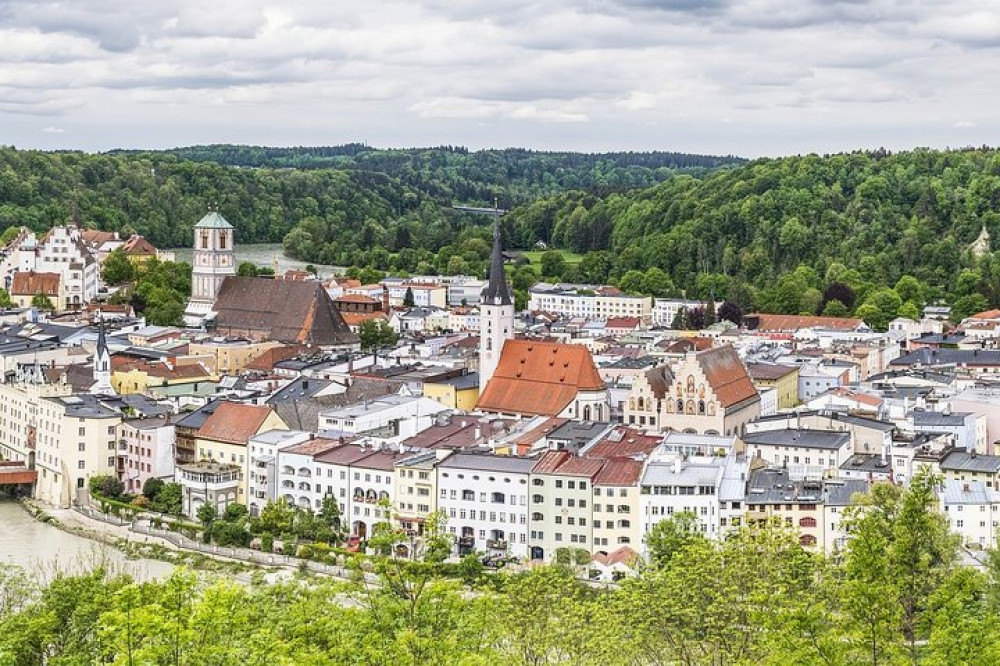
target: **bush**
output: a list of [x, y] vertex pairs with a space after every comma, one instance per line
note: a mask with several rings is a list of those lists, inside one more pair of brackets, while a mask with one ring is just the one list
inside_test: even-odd
[[117, 499], [121, 497], [124, 491], [124, 485], [115, 475], [108, 474], [93, 476], [88, 483], [89, 492], [93, 495], [99, 495], [105, 498], [113, 499]]

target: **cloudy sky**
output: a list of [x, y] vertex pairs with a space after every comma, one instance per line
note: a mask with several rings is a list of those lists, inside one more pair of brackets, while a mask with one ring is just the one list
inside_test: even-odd
[[383, 147], [459, 144], [474, 148], [520, 146], [540, 149], [609, 150], [668, 150], [753, 156], [885, 147], [996, 145], [1000, 125], [1000, 0], [599, 0], [572, 2], [565, 0], [412, 0], [403, 2], [324, 0], [0, 0], [0, 145], [101, 150], [117, 147], [160, 147], [220, 142], [278, 145], [327, 145], [355, 141]]

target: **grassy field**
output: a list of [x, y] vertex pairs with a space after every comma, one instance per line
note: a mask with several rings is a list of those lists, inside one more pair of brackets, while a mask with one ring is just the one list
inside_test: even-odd
[[[541, 263], [541, 258], [545, 251], [524, 251], [520, 253], [529, 260], [531, 268], [537, 273], [540, 273]], [[575, 265], [581, 262], [583, 255], [563, 250], [560, 250], [567, 265]]]

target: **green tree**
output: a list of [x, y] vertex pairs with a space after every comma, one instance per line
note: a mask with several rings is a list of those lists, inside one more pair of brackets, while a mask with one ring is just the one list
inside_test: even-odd
[[214, 503], [205, 501], [201, 504], [196, 511], [196, 517], [203, 526], [204, 539], [207, 543], [210, 538], [212, 524], [218, 519], [218, 513], [217, 508]]
[[833, 317], [847, 317], [850, 313], [847, 307], [840, 301], [836, 299], [834, 299], [827, 302], [821, 314], [824, 316]]
[[265, 532], [277, 535], [283, 535], [291, 532], [295, 515], [293, 508], [289, 506], [286, 500], [282, 497], [268, 504], [262, 509], [258, 518], [255, 531], [261, 533]]
[[384, 319], [367, 319], [360, 324], [358, 334], [360, 340], [361, 348], [368, 351], [394, 346], [400, 337]]
[[646, 280], [646, 276], [643, 272], [636, 270], [629, 270], [618, 280], [618, 285], [621, 290], [626, 293], [635, 295], [640, 294], [647, 293], [648, 289]]
[[414, 294], [412, 288], [408, 286], [404, 295], [403, 304], [404, 307], [411, 308], [415, 306], [415, 299]]
[[877, 290], [868, 296], [864, 302], [857, 309], [855, 314], [862, 319], [875, 330], [884, 331], [888, 329], [888, 325], [891, 320], [897, 317], [902, 302], [898, 294], [894, 290], [887, 288]]
[[102, 271], [102, 277], [105, 283], [111, 285], [120, 285], [133, 281], [136, 276], [135, 266], [129, 258], [121, 248], [118, 248], [109, 253], [103, 264]]
[[918, 279], [910, 275], [904, 275], [895, 283], [894, 290], [903, 302], [912, 302], [919, 308], [924, 302], [924, 287]]
[[557, 250], [548, 250], [542, 254], [540, 263], [541, 273], [543, 276], [556, 278], [562, 274], [565, 268], [565, 260], [563, 254]]
[[237, 275], [244, 277], [256, 277], [258, 274], [258, 269], [257, 265], [249, 261], [242, 261], [237, 268]]
[[38, 309], [51, 311], [55, 309], [53, 302], [44, 294], [38, 293], [33, 296], [31, 300], [31, 306]]
[[450, 556], [454, 547], [455, 535], [447, 530], [448, 516], [444, 510], [440, 509], [427, 516], [424, 523], [422, 539], [423, 558], [424, 562], [441, 563]]
[[102, 474], [93, 476], [88, 481], [88, 488], [92, 494], [111, 499], [118, 499], [124, 492], [124, 485], [114, 474]]
[[5, 289], [0, 288], [0, 308], [4, 308], [11, 307], [13, 304], [12, 300], [8, 291]]
[[701, 530], [701, 523], [693, 512], [687, 511], [682, 511], [656, 523], [644, 538], [650, 563], [657, 568], [662, 568], [668, 566], [675, 555], [694, 542], [705, 538]]

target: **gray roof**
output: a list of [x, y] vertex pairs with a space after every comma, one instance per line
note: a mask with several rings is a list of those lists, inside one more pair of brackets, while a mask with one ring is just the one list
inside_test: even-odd
[[267, 400], [265, 404], [275, 404], [311, 398], [331, 385], [332, 381], [315, 378], [298, 377], [278, 391]]
[[952, 365], [985, 366], [995, 366], [1000, 365], [1000, 350], [979, 350], [922, 348], [909, 354], [900, 357], [890, 362], [890, 366], [909, 366], [918, 364], [931, 366]]
[[103, 404], [98, 396], [83, 394], [47, 398], [50, 400], [64, 405], [66, 416], [82, 418], [121, 418], [120, 412]]
[[233, 226], [221, 215], [215, 211], [209, 211], [199, 222], [194, 225], [194, 228], [199, 229], [207, 228], [226, 229], [233, 229]]
[[682, 462], [679, 473], [675, 472], [675, 466], [673, 462], [668, 460], [651, 462], [647, 465], [641, 480], [641, 485], [648, 486], [695, 486], [699, 485], [714, 486], [720, 481], [727, 459], [720, 457], [702, 458], [695, 461], [690, 460]]
[[913, 419], [914, 426], [931, 427], [950, 427], [963, 426], [967, 417], [972, 412], [956, 412], [946, 413], [934, 411], [914, 410], [907, 415]]
[[862, 480], [792, 481], [789, 477], [787, 469], [765, 468], [754, 471], [750, 476], [746, 501], [751, 504], [780, 504], [795, 503], [826, 504], [840, 506], [846, 506], [851, 503], [851, 499], [856, 493], [865, 492], [868, 488], [867, 482]]
[[783, 429], [752, 433], [748, 433], [743, 437], [744, 443], [766, 446], [792, 446], [831, 450], [835, 450], [846, 446], [850, 440], [850, 435], [846, 433], [804, 429]]
[[889, 474], [891, 471], [891, 466], [888, 460], [881, 455], [873, 454], [856, 454], [848, 458], [840, 468], [842, 470], [878, 474]]
[[951, 451], [940, 463], [940, 469], [947, 471], [958, 471], [990, 473], [997, 473], [1000, 469], [1000, 456], [990, 455], [983, 455], [962, 451]]
[[613, 427], [613, 423], [571, 420], [553, 430], [546, 435], [547, 439], [566, 440], [574, 444], [581, 446], [595, 439], [604, 435]]
[[438, 469], [456, 469], [490, 471], [503, 473], [528, 474], [536, 463], [538, 459], [532, 458], [493, 455], [462, 452], [456, 452], [438, 464]]
[[1000, 492], [986, 487], [984, 482], [978, 481], [945, 480], [941, 493], [941, 499], [945, 505], [964, 505], [971, 504], [975, 505], [1000, 503]]

